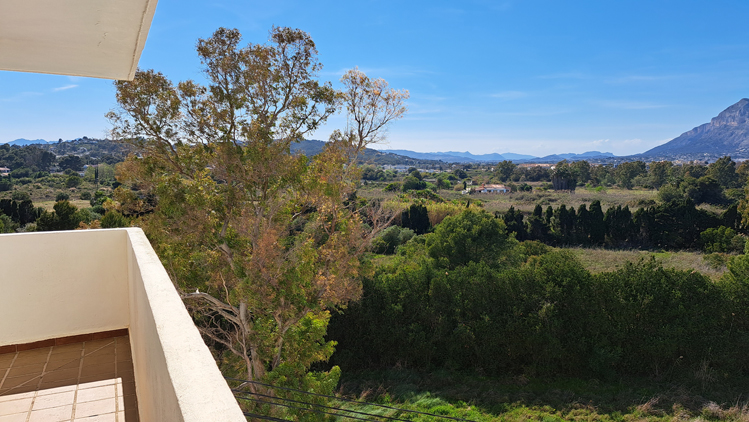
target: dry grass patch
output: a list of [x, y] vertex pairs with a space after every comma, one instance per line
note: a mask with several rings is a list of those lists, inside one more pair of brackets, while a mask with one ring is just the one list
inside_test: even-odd
[[707, 265], [704, 260], [704, 254], [700, 252], [685, 251], [671, 252], [657, 252], [634, 250], [611, 250], [599, 248], [565, 248], [573, 253], [586, 269], [593, 273], [613, 271], [623, 266], [629, 262], [637, 262], [642, 259], [648, 259], [652, 256], [665, 267], [683, 271], [698, 271], [716, 281], [726, 271], [726, 267], [716, 269]]

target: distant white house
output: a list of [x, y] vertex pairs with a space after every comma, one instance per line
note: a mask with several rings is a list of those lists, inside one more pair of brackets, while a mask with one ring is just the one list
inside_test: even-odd
[[498, 184], [482, 184], [480, 188], [475, 188], [474, 191], [476, 193], [506, 193], [510, 192], [510, 189], [504, 185]]
[[10, 173], [10, 169], [6, 167], [0, 167], [0, 176], [8, 176]]

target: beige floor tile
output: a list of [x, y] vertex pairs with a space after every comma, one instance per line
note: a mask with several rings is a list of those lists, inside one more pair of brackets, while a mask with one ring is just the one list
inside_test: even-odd
[[116, 395], [116, 385], [108, 385], [99, 387], [79, 390], [76, 401], [79, 403], [94, 401], [100, 400], [108, 398], [114, 398]]
[[73, 405], [75, 398], [75, 391], [68, 391], [59, 393], [46, 395], [42, 396], [37, 396], [34, 400], [32, 411], [34, 410], [45, 409], [67, 405]]
[[15, 394], [1, 395], [0, 398], [0, 403], [2, 402], [16, 400], [26, 398], [32, 398], [37, 394], [36, 391], [29, 391], [31, 392], [27, 392]]
[[115, 398], [109, 398], [107, 399], [82, 403], [76, 404], [75, 419], [90, 416], [102, 415], [116, 412], [116, 403]]
[[[74, 391], [78, 388], [76, 384], [70, 384], [58, 387], [44, 388], [40, 388], [38, 392], [37, 391], [37, 396], [41, 396], [46, 395], [62, 393], [63, 392]], [[42, 383], [44, 385], [44, 379]]]
[[77, 422], [117, 422], [116, 415], [115, 413], [109, 413], [111, 414], [100, 415], [88, 417], [81, 418], [77, 418], [72, 421]]
[[20, 414], [10, 415], [0, 416], [0, 422], [25, 422], [27, 421], [28, 413], [22, 413]]
[[62, 406], [54, 408], [32, 411], [29, 416], [28, 422], [56, 422], [67, 421], [72, 418], [73, 406], [71, 405]]
[[28, 412], [30, 409], [32, 404], [33, 398], [22, 398], [16, 400], [0, 402], [0, 415], [7, 415], [25, 412]]
[[42, 380], [41, 384], [39, 386], [39, 391], [45, 391], [50, 389], [63, 388], [72, 386], [74, 390], [78, 382], [77, 378], [75, 379], [71, 379], [55, 381], [46, 381]]
[[108, 378], [106, 379], [98, 380], [90, 382], [84, 383], [80, 383], [78, 389], [80, 390], [99, 387], [104, 386], [117, 384], [117, 380], [114, 378]]

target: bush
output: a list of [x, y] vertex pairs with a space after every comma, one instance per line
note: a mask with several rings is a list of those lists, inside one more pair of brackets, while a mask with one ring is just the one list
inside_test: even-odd
[[69, 175], [67, 179], [66, 180], [66, 186], [67, 188], [71, 188], [79, 186], [82, 182], [83, 180], [80, 176], [76, 175]]
[[402, 228], [398, 226], [391, 226], [386, 229], [376, 238], [374, 240], [371, 248], [373, 252], [381, 254], [393, 254], [397, 247], [409, 241], [415, 234], [413, 230], [406, 228]]
[[130, 224], [128, 219], [118, 212], [113, 210], [107, 212], [100, 220], [101, 226], [103, 228], [114, 228], [129, 227]]
[[12, 194], [11, 199], [15, 201], [20, 202], [28, 200], [30, 200], [30, 196], [27, 192], [21, 191], [14, 191]]
[[59, 192], [56, 196], [55, 201], [65, 201], [69, 200], [70, 196], [70, 195], [64, 192]]
[[724, 226], [721, 226], [717, 228], [710, 228], [704, 231], [700, 235], [700, 242], [705, 253], [739, 253], [744, 250], [745, 240], [743, 236], [739, 235], [733, 230]]
[[83, 192], [81, 192], [80, 197], [81, 200], [90, 200], [92, 197], [91, 193], [87, 191]]
[[388, 184], [387, 184], [383, 190], [386, 192], [393, 192], [398, 191], [402, 188], [401, 187], [400, 183], [396, 182], [392, 182]]

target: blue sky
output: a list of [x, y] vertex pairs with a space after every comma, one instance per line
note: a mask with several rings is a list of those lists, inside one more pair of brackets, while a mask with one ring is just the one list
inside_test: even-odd
[[[747, 0], [681, 1], [651, 0], [619, 2], [606, 0], [446, 1], [348, 1], [160, 0], [140, 63], [141, 68], [155, 68], [175, 80], [202, 79], [194, 48], [197, 38], [206, 38], [219, 26], [239, 28], [247, 42], [263, 43], [272, 25], [296, 27], [309, 32], [317, 44], [321, 62], [325, 67], [319, 78], [336, 83], [343, 71], [357, 66], [370, 76], [385, 78], [392, 87], [410, 90], [409, 115], [391, 126], [388, 143], [379, 149], [409, 149], [417, 151], [469, 151], [473, 153], [510, 152], [538, 155], [597, 150], [623, 155], [643, 152], [705, 122], [741, 98], [749, 97], [749, 39], [746, 35], [749, 7]], [[20, 138], [53, 140], [105, 136], [109, 126], [103, 115], [116, 106], [112, 81], [0, 71], [0, 143]], [[331, 131], [344, 125], [342, 114], [331, 119], [313, 138], [326, 139]]]

